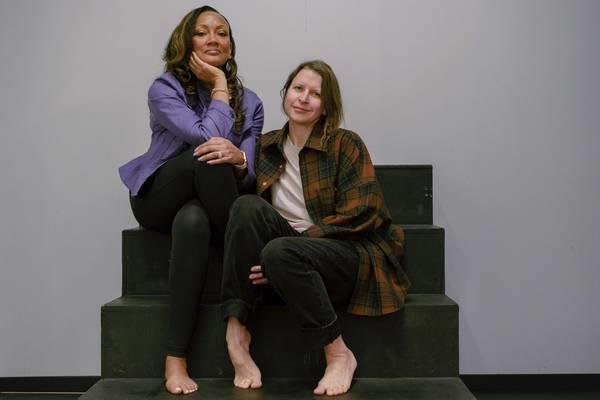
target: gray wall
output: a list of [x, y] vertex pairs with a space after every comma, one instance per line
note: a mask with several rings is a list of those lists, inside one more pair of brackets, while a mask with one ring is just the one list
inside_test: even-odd
[[[271, 1], [213, 1], [214, 5], [230, 18], [239, 46], [238, 60], [245, 82], [264, 99], [267, 129], [278, 128], [282, 122], [277, 93], [287, 74], [300, 60], [325, 58], [339, 74], [347, 109], [346, 126], [362, 134], [377, 164], [434, 164], [435, 222], [446, 228], [447, 293], [460, 304], [460, 363], [462, 374], [529, 373], [600, 373], [599, 263], [596, 248], [600, 242], [600, 77], [600, 1], [466, 1]], [[127, 193], [117, 177], [117, 166], [146, 150], [149, 141], [146, 90], [161, 70], [160, 54], [169, 34], [184, 13], [200, 3], [189, 1], [163, 2], [100, 0], [86, 1], [0, 0], [0, 122], [2, 139], [0, 166], [2, 194], [0, 237], [0, 376], [96, 375], [100, 373], [100, 306], [120, 294], [120, 230], [136, 225], [128, 209]]]

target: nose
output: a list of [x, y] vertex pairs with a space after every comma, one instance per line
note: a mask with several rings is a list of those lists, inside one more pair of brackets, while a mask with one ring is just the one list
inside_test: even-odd
[[302, 102], [307, 102], [308, 100], [308, 95], [309, 95], [307, 90], [306, 90], [299, 94], [299, 100]]
[[217, 35], [215, 33], [211, 32], [207, 34], [207, 43], [217, 43]]

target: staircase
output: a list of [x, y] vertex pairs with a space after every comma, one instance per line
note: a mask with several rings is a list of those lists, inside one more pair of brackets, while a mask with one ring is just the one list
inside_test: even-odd
[[[404, 267], [412, 283], [404, 310], [381, 317], [356, 317], [340, 311], [339, 315], [344, 339], [355, 354], [358, 364], [353, 387], [343, 399], [424, 399], [465, 400], [474, 398], [458, 377], [458, 305], [444, 294], [444, 230], [432, 224], [432, 166], [376, 166], [376, 172], [394, 221], [401, 224], [406, 234]], [[80, 398], [85, 400], [100, 399], [152, 399], [173, 398], [163, 390], [163, 369], [167, 338], [168, 314], [167, 288], [170, 236], [136, 228], [122, 231], [123, 247], [122, 296], [104, 305], [101, 310], [102, 340], [102, 379]], [[325, 366], [322, 351], [305, 352], [299, 332], [283, 304], [268, 304], [261, 308], [253, 323], [252, 356], [261, 369], [264, 388], [257, 391], [236, 390], [232, 384], [233, 370], [228, 358], [225, 341], [225, 325], [218, 305], [222, 261], [217, 248], [211, 251], [209, 275], [199, 311], [198, 323], [188, 361], [190, 374], [199, 378], [200, 391], [184, 397], [192, 399], [306, 399], [313, 398], [312, 389], [322, 374]]]

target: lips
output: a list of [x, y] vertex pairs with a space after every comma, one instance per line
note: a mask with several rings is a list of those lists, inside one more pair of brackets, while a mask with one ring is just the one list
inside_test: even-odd
[[308, 112], [312, 111], [311, 110], [302, 108], [301, 107], [293, 106], [292, 107], [295, 111], [303, 113]]
[[211, 49], [204, 51], [205, 54], [210, 55], [218, 55], [222, 52], [220, 50], [216, 49]]

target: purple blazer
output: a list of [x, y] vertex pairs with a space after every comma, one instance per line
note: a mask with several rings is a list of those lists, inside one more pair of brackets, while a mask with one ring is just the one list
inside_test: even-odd
[[191, 146], [196, 146], [213, 137], [224, 137], [246, 153], [248, 162], [248, 172], [241, 182], [241, 190], [247, 190], [253, 188], [256, 177], [254, 166], [255, 146], [263, 127], [264, 116], [262, 102], [256, 94], [244, 87], [243, 102], [246, 117], [240, 133], [234, 130], [234, 110], [223, 101], [210, 99], [210, 93], [199, 87], [198, 92], [198, 104], [194, 107], [188, 105], [183, 87], [172, 73], [165, 73], [153, 82], [148, 93], [148, 104], [150, 112], [151, 143], [146, 153], [128, 162], [119, 168], [119, 174], [123, 182], [133, 196], [137, 195], [144, 182], [162, 165]]

